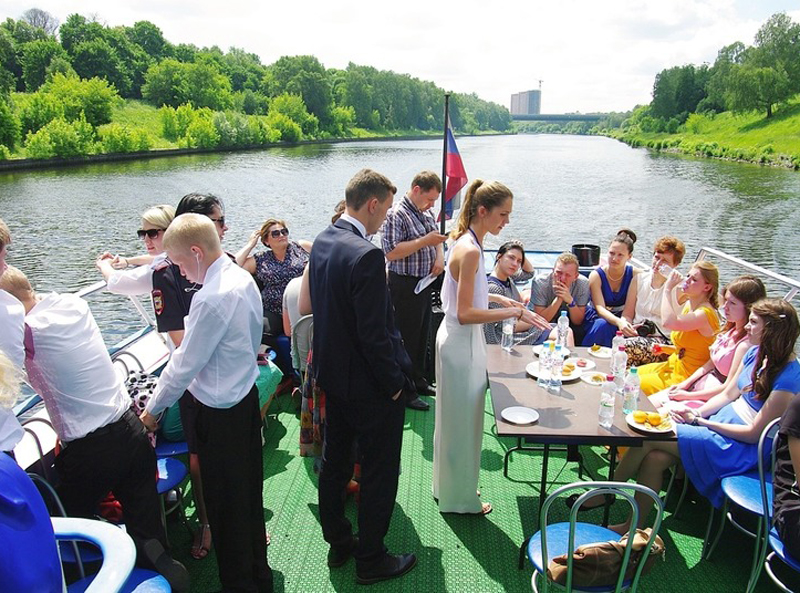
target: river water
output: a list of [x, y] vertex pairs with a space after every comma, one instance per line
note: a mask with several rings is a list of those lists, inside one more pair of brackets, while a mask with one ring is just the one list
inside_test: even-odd
[[[791, 277], [800, 279], [800, 173], [785, 170], [648, 152], [604, 137], [521, 135], [457, 139], [468, 177], [501, 180], [516, 194], [511, 221], [500, 237], [490, 237], [489, 248], [511, 238], [522, 239], [528, 249], [563, 250], [580, 241], [606, 246], [619, 227], [631, 227], [639, 236], [635, 255], [648, 261], [654, 240], [664, 234], [675, 234], [687, 243], [687, 261], [692, 261], [701, 246], [712, 246]], [[403, 192], [416, 172], [423, 169], [441, 170], [441, 140], [333, 144], [269, 149], [264, 151], [188, 156], [0, 174], [0, 215], [12, 229], [13, 241], [9, 262], [26, 272], [39, 292], [75, 290], [101, 279], [94, 266], [95, 257], [104, 250], [130, 255], [143, 249], [135, 235], [140, 213], [153, 204], [174, 204], [189, 191], [211, 192], [224, 199], [229, 230], [223, 246], [234, 253], [269, 215], [285, 219], [294, 238], [312, 239], [328, 222], [349, 178], [359, 169], [367, 166], [388, 175]], [[136, 316], [123, 298], [105, 294], [92, 299], [92, 306], [110, 344], [137, 326]], [[723, 267], [723, 281], [734, 274]]]

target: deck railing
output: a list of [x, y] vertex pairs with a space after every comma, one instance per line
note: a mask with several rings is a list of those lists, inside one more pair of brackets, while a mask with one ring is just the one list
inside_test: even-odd
[[800, 290], [800, 281], [796, 280], [749, 262], [716, 249], [706, 247], [702, 247], [696, 257], [696, 261], [704, 260], [708, 256], [728, 262], [751, 272], [761, 277], [768, 278], [789, 287], [789, 290], [783, 298], [787, 301], [791, 301], [797, 295]]

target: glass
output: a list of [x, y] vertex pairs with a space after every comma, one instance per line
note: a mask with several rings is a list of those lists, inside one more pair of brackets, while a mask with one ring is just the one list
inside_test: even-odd
[[164, 231], [163, 229], [141, 229], [137, 231], [137, 235], [139, 239], [144, 239], [147, 235], [151, 240], [157, 238], [160, 233]]
[[506, 351], [510, 352], [513, 345], [513, 335], [516, 318], [512, 317], [513, 318], [507, 318], [503, 320], [502, 333], [501, 348]]
[[277, 238], [282, 235], [284, 236], [288, 236], [289, 234], [289, 230], [285, 228], [277, 230], [272, 230], [269, 235], [273, 238]]

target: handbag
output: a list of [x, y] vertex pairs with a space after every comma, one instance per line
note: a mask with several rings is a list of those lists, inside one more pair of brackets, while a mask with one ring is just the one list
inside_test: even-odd
[[[630, 531], [617, 541], [600, 542], [582, 545], [573, 551], [572, 587], [611, 586], [616, 584], [622, 564]], [[631, 553], [625, 576], [626, 580], [632, 578], [642, 559], [643, 552], [652, 534], [652, 528], [635, 530]], [[567, 578], [567, 555], [563, 554], [552, 559], [547, 568], [548, 578], [558, 584], [565, 585]], [[665, 547], [662, 539], [656, 535], [643, 569], [642, 574], [648, 573], [657, 559], [665, 560]]]

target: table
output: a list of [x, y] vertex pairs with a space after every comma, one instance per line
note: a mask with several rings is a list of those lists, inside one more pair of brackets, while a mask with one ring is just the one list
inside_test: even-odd
[[[547, 492], [547, 472], [551, 445], [577, 446], [582, 445], [602, 445], [611, 447], [611, 461], [608, 480], [613, 480], [618, 446], [639, 447], [646, 440], [673, 440], [677, 438], [673, 432], [663, 435], [648, 435], [635, 431], [627, 425], [620, 401], [616, 401], [614, 421], [609, 430], [598, 425], [598, 414], [601, 388], [580, 380], [563, 384], [560, 394], [553, 394], [538, 385], [535, 379], [526, 374], [525, 366], [537, 359], [529, 346], [517, 346], [507, 353], [498, 345], [487, 345], [487, 366], [492, 403], [498, 436], [518, 438], [518, 445], [505, 453], [504, 472], [507, 477], [508, 456], [514, 451], [527, 449], [522, 446], [523, 439], [543, 445], [542, 470], [540, 482], [539, 509], [543, 505]], [[511, 406], [525, 406], [538, 410], [540, 417], [535, 424], [522, 426], [511, 424], [501, 419], [502, 410]], [[609, 373], [611, 360], [592, 357], [586, 347], [570, 348], [572, 358], [581, 357], [594, 361], [598, 366], [589, 373]], [[652, 411], [656, 409], [643, 394], [639, 401], [639, 409]], [[608, 504], [605, 509], [604, 524], [608, 521]]]

